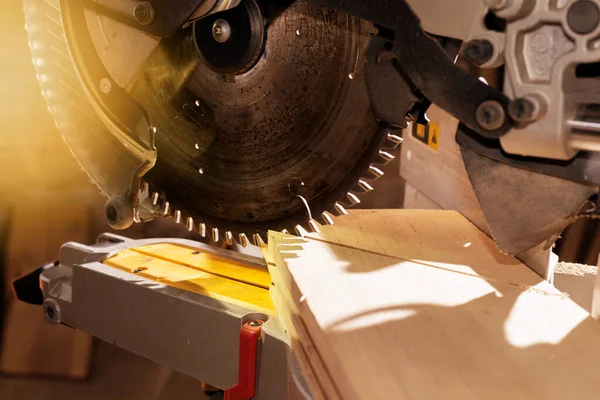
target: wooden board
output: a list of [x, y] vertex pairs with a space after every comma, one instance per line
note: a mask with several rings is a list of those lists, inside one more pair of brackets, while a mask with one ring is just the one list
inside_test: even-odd
[[[41, 307], [28, 305], [15, 300], [9, 305], [0, 355], [0, 372], [11, 374], [45, 376], [57, 376], [81, 379], [88, 375], [93, 340], [86, 334], [63, 326], [49, 325], [44, 320]], [[11, 279], [30, 271], [40, 265], [57, 259], [60, 246], [67, 241], [76, 241], [87, 243], [93, 241], [90, 226], [90, 211], [85, 207], [67, 202], [51, 203], [41, 201], [28, 204], [23, 203], [13, 209], [7, 259], [8, 275]]]
[[[437, 151], [418, 140], [411, 134], [412, 126], [404, 131], [401, 155], [401, 176], [411, 185], [440, 208], [458, 211], [484, 232], [489, 233], [489, 228], [479, 204], [471, 184], [463, 162], [459, 147], [455, 139], [458, 121], [450, 115], [436, 106], [432, 106], [428, 112], [428, 117], [440, 126], [440, 130]], [[420, 208], [421, 200], [415, 198], [413, 191], [407, 190], [405, 197], [405, 208]], [[417, 204], [413, 200], [418, 200]]]
[[493, 242], [460, 214], [450, 211], [391, 210], [387, 211], [352, 211], [349, 216], [336, 220], [336, 225], [322, 228], [321, 234], [308, 234], [304, 240], [271, 232], [269, 245], [278, 274], [274, 282], [277, 290], [288, 293], [295, 309], [295, 316], [306, 328], [318, 355], [331, 378], [332, 388], [344, 399], [597, 399], [597, 372], [600, 367], [600, 325], [584, 310], [513, 257], [501, 254]]
[[[443, 110], [436, 106], [432, 106], [428, 112], [433, 124], [438, 124], [437, 144], [434, 148], [430, 147], [413, 135], [413, 125], [404, 131], [401, 158], [401, 176], [407, 181], [405, 189], [404, 208], [415, 209], [442, 209], [458, 211], [490, 237], [491, 231], [484, 216], [471, 184], [463, 161], [461, 152], [455, 138], [458, 123], [456, 119]], [[517, 257], [523, 262], [541, 276], [552, 283], [554, 269], [558, 260], [550, 248], [545, 248], [542, 244]]]

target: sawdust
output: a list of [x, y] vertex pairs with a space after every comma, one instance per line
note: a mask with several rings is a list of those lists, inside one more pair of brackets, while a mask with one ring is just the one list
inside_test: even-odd
[[572, 263], [564, 262], [559, 262], [556, 267], [555, 274], [559, 274], [576, 276], [597, 275], [598, 273], [598, 267], [589, 265]]

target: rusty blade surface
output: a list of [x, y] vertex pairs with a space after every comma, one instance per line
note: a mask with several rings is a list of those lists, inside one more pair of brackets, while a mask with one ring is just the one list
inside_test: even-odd
[[156, 137], [158, 161], [145, 178], [152, 189], [168, 200], [172, 209], [183, 213], [183, 220], [194, 229], [207, 225], [223, 231], [251, 234], [265, 232], [269, 229], [293, 231], [294, 227], [309, 220], [308, 210], [299, 195], [305, 199], [314, 216], [328, 210], [334, 212], [337, 200], [347, 201], [347, 193], [354, 189], [387, 138], [387, 131], [380, 129], [371, 109], [362, 71], [371, 26], [353, 17], [300, 0], [286, 6], [267, 2], [261, 4], [266, 23], [266, 38], [262, 54], [254, 66], [240, 76], [224, 75], [210, 69], [194, 44], [194, 30], [190, 28], [171, 38], [163, 39], [139, 74], [130, 94], [146, 111], [158, 129]]

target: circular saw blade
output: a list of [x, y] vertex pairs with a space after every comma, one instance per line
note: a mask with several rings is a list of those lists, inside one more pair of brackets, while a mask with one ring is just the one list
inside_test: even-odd
[[[153, 206], [144, 212], [157, 212], [158, 206], [191, 229], [216, 239], [233, 240], [234, 232], [244, 246], [255, 233], [262, 235], [270, 229], [292, 231], [300, 226], [316, 229], [315, 219], [332, 224], [330, 213], [345, 214], [345, 207], [358, 203], [360, 193], [372, 190], [369, 180], [384, 174], [371, 163], [384, 164], [394, 158], [382, 146], [396, 147], [401, 139], [379, 125], [371, 109], [363, 72], [366, 51], [373, 29], [371, 24], [303, 0], [276, 2], [245, 0], [236, 8], [201, 19], [169, 38], [156, 38], [90, 10], [75, 0], [57, 0], [56, 5], [40, 0], [28, 0], [28, 22], [35, 22], [29, 30], [30, 37], [35, 37], [35, 47], [53, 55], [53, 37], [40, 35], [49, 13], [56, 13], [54, 28], [59, 29], [64, 51], [52, 62], [33, 54], [43, 74], [62, 57], [78, 72], [69, 73], [70, 84], [59, 79], [42, 81], [44, 88], [51, 82], [65, 93], [80, 86], [83, 92], [69, 98], [53, 95], [47, 98], [50, 105], [61, 105], [59, 116], [66, 120], [58, 126], [73, 133], [67, 141], [70, 146], [86, 138], [85, 144], [72, 151], [93, 180], [111, 181], [122, 166], [96, 151], [111, 137], [101, 122], [73, 124], [83, 108], [96, 110], [83, 113], [92, 116], [110, 111], [94, 104], [94, 97], [85, 94], [90, 85], [100, 85], [100, 96], [111, 90], [105, 79], [91, 80], [85, 69], [90, 65], [130, 99], [149, 117], [157, 151], [156, 163], [145, 176], [141, 191]], [[220, 52], [212, 33], [217, 19], [225, 19], [231, 26], [219, 22], [217, 27], [235, 39], [242, 29], [252, 28], [253, 36], [224, 47], [244, 56], [231, 66], [231, 53]], [[127, 155], [128, 141], [110, 149], [117, 155]], [[74, 59], [73, 54], [93, 56], [85, 64]], [[245, 54], [239, 43], [246, 43], [253, 53]], [[98, 128], [98, 134], [88, 135], [90, 127]], [[135, 213], [134, 219], [143, 221], [141, 214]], [[247, 10], [248, 18], [239, 12]]]
[[[380, 128], [371, 109], [362, 70], [370, 29], [369, 25], [357, 19], [304, 1], [299, 0], [284, 8], [274, 3], [262, 11], [268, 21], [262, 55], [252, 68], [240, 75], [224, 75], [212, 69], [200, 55], [194, 42], [213, 38], [194, 36], [194, 28], [185, 30], [175, 37], [164, 39], [147, 61], [130, 94], [148, 113], [157, 129], [156, 141], [158, 162], [145, 177], [151, 188], [165, 197], [177, 219], [186, 222], [190, 229], [216, 228], [222, 231], [250, 234], [263, 233], [270, 229], [293, 231], [294, 227], [306, 223], [310, 215], [318, 215], [327, 210], [334, 211], [336, 202], [342, 200], [351, 205], [359, 200], [352, 192], [386, 138], [386, 132]], [[228, 18], [224, 12], [213, 18]]]

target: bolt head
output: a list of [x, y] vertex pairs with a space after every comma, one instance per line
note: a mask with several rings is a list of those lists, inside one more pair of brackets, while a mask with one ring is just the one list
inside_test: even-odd
[[53, 308], [49, 306], [48, 305], [45, 309], [45, 313], [47, 317], [51, 320], [53, 320], [55, 316], [55, 312]]
[[494, 55], [494, 46], [489, 40], [485, 39], [477, 39], [468, 42], [465, 46], [463, 50], [463, 55], [466, 60], [470, 63], [476, 66], [481, 66], [491, 60]]
[[154, 16], [154, 10], [153, 5], [146, 1], [142, 1], [137, 4], [134, 9], [133, 14], [135, 20], [141, 25], [148, 25], [153, 22]]
[[535, 103], [531, 100], [526, 98], [520, 98], [514, 100], [509, 104], [508, 109], [509, 116], [516, 122], [526, 122], [534, 120], [537, 108]]
[[481, 103], [478, 108], [476, 112], [476, 119], [479, 125], [484, 129], [488, 131], [493, 131], [498, 129], [502, 127], [505, 122], [506, 118], [506, 113], [503, 106], [497, 101], [493, 100], [489, 100]]
[[111, 91], [112, 87], [112, 85], [109, 79], [105, 78], [102, 78], [100, 82], [100, 89], [103, 93], [107, 94]]
[[107, 220], [111, 223], [115, 223], [117, 221], [118, 217], [118, 212], [115, 206], [109, 205], [110, 206], [106, 207], [106, 216]]

